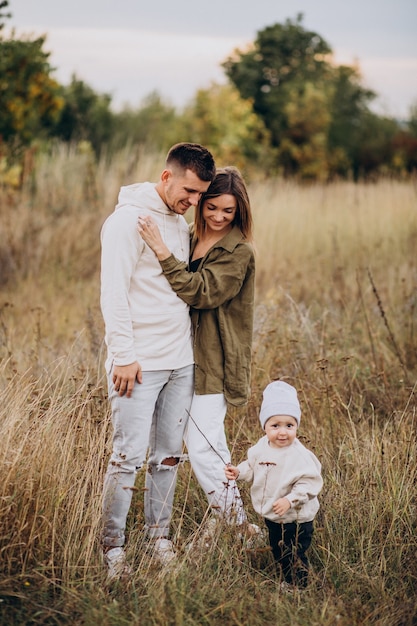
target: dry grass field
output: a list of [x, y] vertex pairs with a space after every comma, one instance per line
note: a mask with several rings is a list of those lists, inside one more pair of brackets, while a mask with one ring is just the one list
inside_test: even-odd
[[[250, 550], [225, 528], [205, 554], [189, 554], [185, 547], [207, 516], [205, 500], [187, 464], [180, 467], [172, 531], [180, 554], [178, 569], [166, 575], [149, 558], [143, 536], [142, 473], [129, 518], [128, 556], [136, 566], [131, 583], [107, 590], [100, 561], [99, 536], [101, 484], [109, 452], [110, 428], [103, 365], [103, 327], [99, 306], [99, 228], [113, 208], [120, 184], [157, 178], [164, 156], [127, 153], [95, 164], [88, 151], [56, 149], [52, 155], [40, 158], [35, 171], [21, 190], [0, 189], [0, 623], [10, 625], [163, 626], [260, 625], [301, 626], [411, 626], [417, 624], [417, 441], [416, 437], [417, 319], [417, 187], [411, 180], [302, 186], [280, 180], [248, 182], [255, 217], [257, 257], [257, 284], [252, 396], [247, 407], [227, 414], [227, 433], [236, 463], [261, 435], [258, 414], [263, 387], [272, 379], [283, 378], [297, 387], [303, 410], [299, 436], [323, 462], [324, 487], [310, 556], [313, 570], [310, 588], [302, 594], [281, 595], [266, 545]], [[242, 487], [250, 521], [262, 523], [251, 509], [248, 490]]]

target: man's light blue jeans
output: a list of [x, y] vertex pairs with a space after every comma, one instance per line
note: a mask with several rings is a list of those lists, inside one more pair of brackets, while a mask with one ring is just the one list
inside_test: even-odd
[[143, 383], [135, 383], [131, 397], [121, 396], [115, 391], [112, 380], [112, 371], [108, 377], [109, 395], [112, 412], [113, 436], [113, 449], [105, 477], [103, 495], [103, 533], [102, 542], [105, 547], [124, 546], [126, 521], [130, 507], [136, 474], [147, 461], [148, 470], [146, 476], [144, 501], [145, 527], [149, 538], [168, 537], [179, 461], [182, 457], [183, 437], [188, 418], [194, 387], [193, 365], [174, 370], [150, 371], [143, 372]]

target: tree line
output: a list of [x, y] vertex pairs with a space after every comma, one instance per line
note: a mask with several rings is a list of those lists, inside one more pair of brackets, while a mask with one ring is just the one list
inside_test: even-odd
[[137, 108], [126, 107], [118, 112], [113, 110], [110, 94], [98, 93], [74, 74], [69, 85], [61, 85], [54, 78], [44, 37], [16, 37], [14, 31], [7, 38], [3, 34], [9, 0], [0, 0], [0, 155], [3, 170], [22, 159], [29, 149], [47, 149], [54, 140], [72, 143], [87, 142], [96, 155], [111, 154], [128, 145], [163, 150], [176, 141], [189, 140], [206, 144], [221, 163], [234, 163], [243, 170], [306, 180], [358, 179], [385, 175], [405, 177], [417, 169], [417, 103], [410, 108], [409, 120], [398, 120], [371, 112], [370, 105], [376, 94], [362, 86], [359, 68], [333, 63], [331, 47], [320, 35], [303, 27], [303, 14], [260, 30], [250, 50], [236, 50], [222, 65], [228, 82], [222, 85], [214, 83], [207, 88], [198, 90], [193, 98], [182, 110], [178, 110], [156, 92], [150, 93]]

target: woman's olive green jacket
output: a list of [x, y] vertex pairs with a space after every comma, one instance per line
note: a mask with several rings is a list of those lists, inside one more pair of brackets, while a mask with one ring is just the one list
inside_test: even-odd
[[[233, 405], [242, 405], [247, 401], [250, 391], [251, 357], [254, 303], [255, 262], [252, 244], [245, 241], [239, 228], [235, 226], [231, 231], [211, 248], [203, 258], [196, 272], [190, 272], [186, 264], [171, 256], [161, 262], [162, 269], [171, 286], [180, 298], [190, 305], [194, 337], [195, 381], [195, 391], [196, 395], [224, 393], [226, 400]], [[191, 256], [197, 242], [191, 227]]]

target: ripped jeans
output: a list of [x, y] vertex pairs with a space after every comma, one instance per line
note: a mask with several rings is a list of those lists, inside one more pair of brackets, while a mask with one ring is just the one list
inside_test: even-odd
[[136, 382], [131, 397], [121, 396], [114, 390], [112, 379], [112, 371], [108, 377], [109, 397], [111, 403], [113, 431], [113, 449], [105, 477], [102, 502], [103, 526], [102, 544], [106, 547], [124, 545], [126, 521], [129, 512], [136, 475], [147, 461], [148, 470], [146, 474], [144, 502], [145, 528], [150, 538], [168, 537], [177, 476], [178, 464], [182, 457], [182, 443], [193, 393], [194, 379], [193, 374], [194, 366], [190, 365], [176, 370], [144, 371], [142, 384]]

